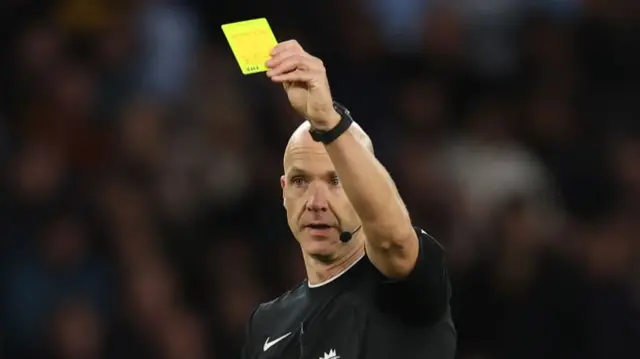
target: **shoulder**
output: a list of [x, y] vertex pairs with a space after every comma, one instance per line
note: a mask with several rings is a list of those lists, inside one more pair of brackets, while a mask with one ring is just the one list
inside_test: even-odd
[[412, 271], [405, 277], [401, 279], [390, 279], [384, 278], [376, 284], [376, 301], [378, 308], [387, 313], [392, 314], [407, 324], [416, 324], [421, 325], [432, 324], [440, 320], [449, 308], [449, 302], [451, 295], [451, 290], [443, 246], [425, 231], [418, 227], [414, 227], [419, 245], [419, 252]]
[[305, 287], [305, 283], [301, 282], [293, 288], [274, 299], [261, 303], [255, 307], [251, 315], [250, 324], [253, 327], [262, 327], [267, 323], [272, 323], [277, 320], [281, 320], [284, 315], [290, 316], [296, 307], [302, 307], [306, 297]]
[[419, 241], [428, 241], [430, 245], [431, 244], [435, 244], [434, 245], [441, 250], [444, 250], [443, 246], [430, 234], [422, 228], [414, 226], [414, 229], [417, 235]]

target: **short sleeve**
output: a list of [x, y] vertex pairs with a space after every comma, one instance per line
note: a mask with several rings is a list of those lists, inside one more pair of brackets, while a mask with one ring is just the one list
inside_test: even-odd
[[447, 311], [451, 294], [449, 279], [445, 263], [444, 249], [435, 239], [420, 228], [414, 228], [419, 242], [419, 253], [414, 268], [405, 279], [392, 281], [384, 280], [378, 285], [378, 302], [382, 310], [395, 315], [408, 324], [425, 325], [438, 321]]

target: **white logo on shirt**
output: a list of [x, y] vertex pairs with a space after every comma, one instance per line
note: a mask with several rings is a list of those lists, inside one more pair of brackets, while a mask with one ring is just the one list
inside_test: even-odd
[[331, 349], [328, 353], [324, 353], [324, 355], [318, 359], [338, 359], [341, 357], [337, 355], [335, 350]]
[[272, 341], [269, 341], [270, 338], [268, 337], [265, 342], [263, 347], [263, 351], [266, 351], [274, 345], [276, 344], [290, 335], [291, 335], [291, 332], [288, 333]]

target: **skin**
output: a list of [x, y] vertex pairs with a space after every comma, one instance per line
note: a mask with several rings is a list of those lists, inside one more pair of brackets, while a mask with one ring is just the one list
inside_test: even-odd
[[[353, 125], [343, 134], [329, 145], [314, 142], [308, 133], [309, 126], [325, 130], [334, 128], [342, 117], [335, 111], [325, 68], [321, 60], [309, 54], [294, 39], [278, 44], [271, 52], [271, 58], [267, 63], [267, 75], [273, 82], [282, 84], [291, 105], [301, 116], [307, 119], [292, 136], [284, 154], [284, 174], [281, 179], [284, 202], [290, 228], [301, 247], [310, 284], [317, 284], [330, 279], [366, 254], [380, 272], [391, 279], [402, 279], [412, 271], [418, 257], [419, 243], [407, 211], [388, 172], [375, 157], [368, 137], [359, 126]], [[360, 225], [363, 229], [346, 245], [338, 240], [341, 230], [352, 231]], [[308, 227], [309, 223], [321, 223], [331, 226], [328, 230], [314, 230]]]
[[[284, 206], [287, 213], [289, 227], [301, 247], [308, 275], [313, 279], [312, 283], [328, 280], [364, 255], [365, 247], [365, 235], [360, 231], [356, 232], [352, 240], [344, 244], [338, 239], [342, 230], [353, 231], [362, 223], [344, 191], [332, 162], [323, 145], [314, 141], [309, 134], [310, 123], [305, 122], [294, 132], [285, 150], [283, 163], [284, 173], [281, 178]], [[350, 131], [356, 133], [363, 145], [372, 151], [371, 141], [358, 125], [351, 127]], [[332, 227], [326, 233], [314, 233], [307, 225], [315, 222], [327, 224]]]

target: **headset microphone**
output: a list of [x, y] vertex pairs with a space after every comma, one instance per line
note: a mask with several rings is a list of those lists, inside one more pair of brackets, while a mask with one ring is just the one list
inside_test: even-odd
[[353, 232], [343, 231], [340, 235], [340, 240], [342, 243], [346, 243], [350, 241], [357, 232], [361, 229], [361, 225], [360, 224]]

